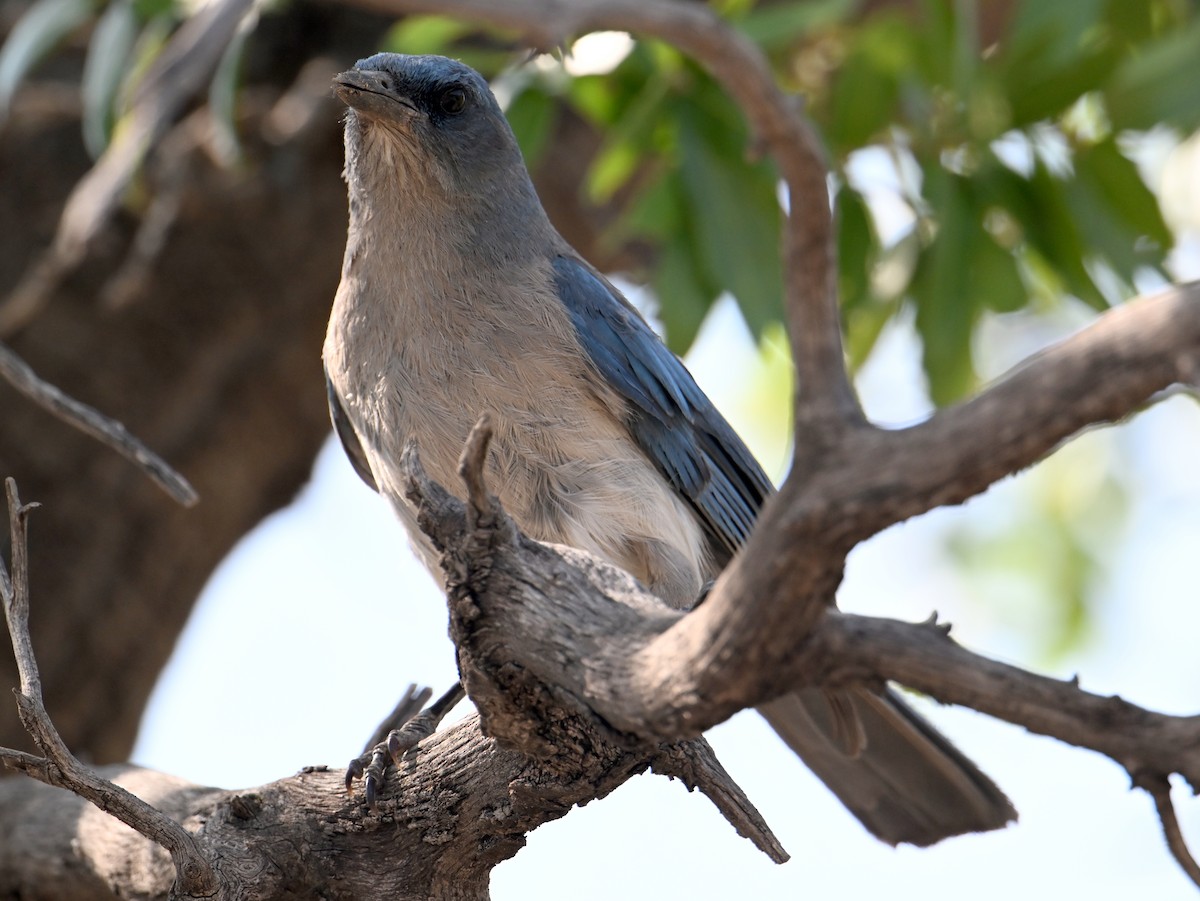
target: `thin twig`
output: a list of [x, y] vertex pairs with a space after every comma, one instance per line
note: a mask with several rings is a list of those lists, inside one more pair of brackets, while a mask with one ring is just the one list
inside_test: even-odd
[[1188, 848], [1175, 812], [1171, 797], [1169, 780], [1164, 775], [1142, 772], [1133, 776], [1134, 786], [1141, 788], [1151, 795], [1163, 829], [1164, 837], [1172, 854], [1185, 873], [1196, 885], [1200, 888], [1200, 867]]
[[750, 840], [775, 863], [783, 864], [791, 858], [757, 809], [725, 769], [706, 740], [702, 738], [665, 747], [651, 762], [652, 772], [680, 779], [690, 791], [697, 789], [712, 801], [722, 815], [740, 835]]
[[37, 505], [21, 505], [15, 480], [7, 477], [5, 484], [11, 547], [12, 573], [11, 578], [0, 557], [0, 593], [18, 667], [22, 693], [41, 696], [41, 686], [30, 638], [29, 625], [27, 522], [28, 515]]
[[180, 892], [188, 896], [210, 896], [216, 891], [216, 876], [191, 835], [177, 823], [129, 792], [101, 777], [74, 757], [58, 733], [44, 706], [40, 677], [32, 646], [29, 628], [29, 593], [27, 535], [27, 518], [36, 504], [21, 505], [15, 480], [9, 477], [5, 482], [12, 553], [12, 573], [10, 577], [0, 561], [0, 592], [20, 679], [20, 689], [15, 692], [21, 721], [44, 756], [43, 766], [35, 765], [31, 756], [20, 752], [3, 753], [5, 764], [19, 768], [39, 781], [67, 789], [114, 816], [170, 853], [176, 868]]
[[95, 438], [133, 463], [173, 498], [184, 506], [190, 507], [198, 501], [198, 494], [185, 478], [128, 431], [121, 423], [104, 415], [94, 408], [70, 397], [53, 385], [43, 380], [10, 348], [0, 342], [0, 374], [19, 391], [49, 412], [81, 431]]

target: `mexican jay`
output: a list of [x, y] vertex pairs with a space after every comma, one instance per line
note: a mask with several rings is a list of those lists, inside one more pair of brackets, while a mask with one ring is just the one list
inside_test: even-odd
[[[454, 490], [458, 455], [480, 411], [492, 412], [495, 431], [488, 471], [489, 485], [524, 532], [535, 539], [582, 548], [628, 571], [671, 606], [688, 607], [748, 538], [771, 484], [751, 454], [683, 367], [612, 284], [577, 254], [552, 227], [537, 197], [511, 129], [485, 80], [468, 66], [442, 57], [382, 53], [363, 60], [335, 80], [335, 92], [346, 105], [345, 144], [350, 221], [342, 273], [323, 351], [333, 422], [355, 468], [368, 485], [389, 498], [435, 576], [438, 561], [407, 503], [398, 464], [405, 441], [415, 437], [428, 475]], [[831, 693], [812, 689], [781, 698], [759, 708], [775, 729], [872, 833], [888, 843], [930, 844], [952, 834], [998, 828], [1016, 816], [1008, 800], [981, 771], [890, 691], [859, 688]]]

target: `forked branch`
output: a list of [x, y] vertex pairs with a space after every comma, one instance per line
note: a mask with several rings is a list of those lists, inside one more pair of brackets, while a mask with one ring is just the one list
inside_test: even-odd
[[21, 686], [15, 693], [22, 722], [44, 756], [40, 759], [18, 751], [0, 748], [0, 762], [20, 770], [40, 781], [67, 789], [111, 814], [170, 853], [177, 872], [177, 889], [184, 897], [207, 897], [213, 894], [217, 884], [215, 875], [190, 834], [177, 823], [124, 789], [101, 777], [74, 757], [57, 732], [44, 706], [40, 679], [29, 633], [29, 582], [27, 544], [27, 518], [34, 505], [21, 504], [15, 480], [9, 478], [5, 481], [13, 564], [11, 577], [0, 558], [0, 594], [17, 663]]

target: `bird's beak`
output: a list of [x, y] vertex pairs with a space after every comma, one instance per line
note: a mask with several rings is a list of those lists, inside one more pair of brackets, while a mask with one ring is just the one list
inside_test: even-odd
[[408, 99], [395, 92], [394, 78], [385, 71], [350, 69], [335, 76], [332, 88], [340, 100], [353, 109], [372, 115], [401, 118], [416, 112], [416, 108]]

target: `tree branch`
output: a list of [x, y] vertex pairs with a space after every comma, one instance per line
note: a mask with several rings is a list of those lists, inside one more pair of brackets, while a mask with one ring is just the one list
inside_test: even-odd
[[942, 702], [964, 706], [1051, 737], [1107, 755], [1135, 777], [1139, 773], [1181, 774], [1194, 788], [1200, 787], [1200, 716], [1175, 716], [1151, 712], [1119, 697], [1102, 697], [1082, 690], [1076, 680], [1062, 682], [987, 658], [964, 648], [948, 637], [948, 630], [930, 623], [910, 624], [888, 619], [833, 612], [820, 623], [804, 653], [807, 661], [799, 666], [823, 684], [888, 679], [922, 692]]
[[[1089, 426], [1120, 421], [1171, 386], [1200, 384], [1200, 282], [1191, 282], [1126, 302], [1099, 317], [1094, 323], [1024, 362], [976, 397], [938, 413], [920, 425], [900, 431], [862, 430], [848, 440], [846, 469], [822, 483], [818, 490], [847, 501], [844, 512], [860, 521], [855, 539], [866, 538], [899, 521], [941, 506], [960, 503], [999, 480], [1039, 461], [1067, 439]], [[879, 502], [867, 508], [858, 500], [868, 496]]]
[[[609, 616], [631, 625], [645, 615], [653, 622], [672, 621], [677, 614], [645, 591], [627, 574], [584, 553], [563, 547], [548, 547], [524, 537], [487, 489], [484, 471], [491, 434], [490, 417], [484, 413], [471, 432], [460, 460], [460, 473], [469, 496], [465, 504], [428, 478], [411, 443], [402, 457], [408, 498], [417, 507], [419, 524], [442, 553], [450, 615], [462, 683], [478, 709], [483, 732], [539, 761], [570, 759], [586, 746], [588, 755], [629, 754], [707, 794], [736, 829], [779, 863], [788, 857], [745, 795], [720, 767], [707, 744], [689, 729], [679, 747], [661, 747], [657, 737], [638, 736], [596, 716], [584, 686], [595, 676], [587, 662], [594, 645], [569, 645]], [[554, 663], [544, 668], [532, 646], [553, 647]], [[557, 633], [548, 644], [534, 638], [545, 628]], [[510, 614], [520, 619], [524, 610], [533, 620], [496, 624]], [[642, 759], [648, 745], [655, 750]]]
[[9, 515], [13, 568], [11, 578], [0, 560], [0, 593], [21, 681], [20, 690], [15, 692], [21, 720], [46, 758], [42, 767], [30, 766], [29, 755], [0, 748], [0, 760], [7, 764], [10, 759], [24, 772], [48, 784], [66, 788], [114, 816], [170, 853], [178, 876], [177, 888], [187, 897], [204, 897], [212, 894], [216, 886], [215, 875], [190, 834], [178, 824], [138, 798], [81, 764], [70, 752], [58, 734], [43, 704], [41, 683], [29, 633], [29, 599], [26, 519], [34, 505], [21, 505], [14, 479], [5, 482]]
[[[225, 792], [184, 784], [163, 775], [122, 768], [153, 794], [161, 810], [79, 763], [61, 741], [45, 709], [28, 629], [29, 598], [25, 524], [30, 507], [21, 504], [13, 480], [8, 481], [12, 542], [12, 577], [0, 562], [0, 589], [19, 668], [21, 688], [17, 695], [21, 717], [44, 757], [0, 748], [0, 763], [85, 799], [170, 853], [177, 876], [174, 894], [190, 897], [278, 897], [286, 886], [338, 884], [348, 898], [400, 893], [405, 897], [487, 898], [488, 873], [495, 864], [517, 852], [532, 829], [610, 791], [649, 767], [706, 793], [734, 827], [778, 863], [788, 858], [764, 821], [703, 740], [665, 744], [632, 740], [610, 741], [611, 732], [563, 712], [547, 686], [542, 693], [551, 705], [515, 706], [515, 732], [540, 735], [541, 746], [552, 751], [537, 758], [499, 747], [481, 733], [477, 717], [427, 737], [386, 774], [387, 797], [365, 808], [336, 790], [338, 777], [319, 768], [251, 792]], [[30, 793], [11, 780], [0, 782], [0, 818], [6, 806], [21, 807], [23, 829], [38, 831], [43, 816], [54, 837], [28, 849], [35, 862], [0, 848], [0, 895], [25, 873], [53, 868], [60, 854], [140, 878], [153, 849], [122, 836], [119, 850], [79, 849], [72, 844], [74, 814], [64, 823], [61, 798], [39, 795], [33, 816], [25, 805]], [[508, 520], [497, 505], [468, 532], [464, 505], [431, 488], [444, 524], [475, 553], [478, 538]], [[485, 457], [488, 434], [480, 429], [472, 452]], [[410, 691], [404, 706], [410, 711], [422, 694]], [[115, 892], [122, 895], [129, 887], [117, 877]], [[166, 884], [150, 894], [166, 894]]]
[[[703, 721], [710, 724], [783, 688], [779, 678], [822, 618], [840, 582], [846, 555], [856, 544], [899, 521], [943, 505], [961, 502], [1002, 478], [1036, 462], [1073, 434], [1093, 424], [1121, 419], [1171, 384], [1195, 384], [1200, 372], [1200, 283], [1191, 283], [1114, 308], [1090, 326], [1025, 362], [982, 394], [911, 429], [894, 432], [867, 426], [846, 433], [838, 454], [817, 471], [805, 472], [794, 464], [791, 476], [766, 506], [745, 549], [726, 570], [702, 607], [654, 640], [644, 653], [675, 665], [646, 667], [660, 675], [646, 695], [654, 710], [646, 715], [674, 735], [669, 718], [695, 714], [697, 697], [713, 703]], [[739, 670], [738, 662], [752, 657], [758, 662], [752, 677]], [[798, 432], [797, 445], [808, 439]]]
[[194, 505], [198, 499], [198, 494], [188, 481], [165, 461], [129, 432], [122, 423], [106, 416], [94, 408], [70, 397], [53, 385], [40, 379], [32, 369], [5, 344], [0, 343], [0, 374], [19, 391], [44, 409], [86, 434], [96, 439], [130, 461], [174, 499], [186, 507]]
[[[529, 541], [518, 533], [494, 499], [486, 500], [482, 474], [487, 449], [476, 428], [463, 461], [470, 505], [491, 511], [468, 530], [463, 505], [426, 478], [414, 453], [408, 454], [409, 496], [419, 504], [421, 525], [443, 550], [451, 609], [451, 627], [463, 676], [489, 733], [535, 757], [554, 756], [564, 740], [545, 741], [545, 714], [534, 712], [532, 723], [513, 713], [552, 705], [557, 718], [577, 717], [588, 724], [587, 734], [625, 745], [694, 736], [737, 711], [793, 688], [895, 682], [920, 690], [940, 701], [962, 705], [1112, 758], [1155, 798], [1172, 850], [1190, 874], [1189, 856], [1159, 787], [1171, 774], [1180, 773], [1194, 788], [1200, 786], [1200, 716], [1181, 717], [1152, 712], [1117, 697], [1103, 697], [1083, 691], [1076, 681], [1061, 682], [983, 657], [958, 646], [934, 620], [919, 625], [829, 611], [785, 660], [771, 662], [769, 678], [760, 673], [761, 657], [730, 657], [721, 637], [694, 624], [702, 621], [707, 603], [688, 615], [665, 610], [625, 574], [579, 552]], [[661, 643], [674, 639], [683, 652], [672, 657]]]
[[1200, 888], [1200, 867], [1188, 848], [1176, 815], [1170, 793], [1170, 784], [1168, 779], [1162, 775], [1141, 773], [1134, 776], [1134, 784], [1151, 795], [1158, 813], [1168, 847], [1174, 857], [1189, 878]]

